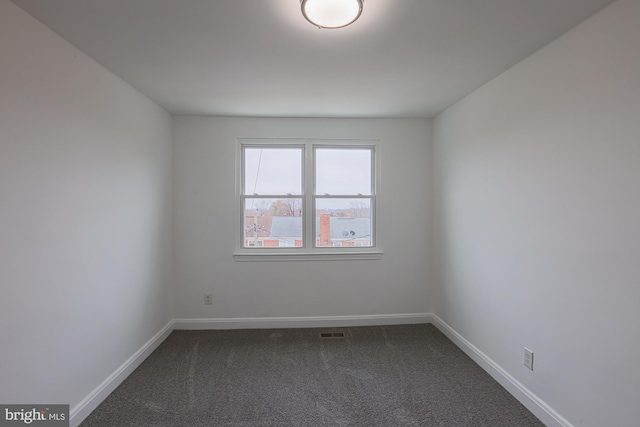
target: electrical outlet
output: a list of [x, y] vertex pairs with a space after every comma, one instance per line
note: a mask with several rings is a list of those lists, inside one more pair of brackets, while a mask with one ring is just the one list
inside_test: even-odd
[[205, 293], [204, 296], [204, 301], [205, 305], [212, 305], [212, 293]]
[[525, 347], [524, 348], [524, 365], [528, 368], [533, 371], [533, 359], [534, 355], [533, 351]]

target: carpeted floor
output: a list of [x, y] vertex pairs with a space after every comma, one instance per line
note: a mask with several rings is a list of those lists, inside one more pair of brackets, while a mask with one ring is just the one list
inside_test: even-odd
[[[82, 423], [81, 427], [130, 426], [176, 427], [181, 426], [364, 426], [482, 426], [493, 427], [544, 426], [541, 422], [431, 324], [416, 325], [307, 329], [207, 331], [174, 331], [142, 365], [135, 371]], [[342, 331], [346, 338], [320, 339], [319, 332]]]

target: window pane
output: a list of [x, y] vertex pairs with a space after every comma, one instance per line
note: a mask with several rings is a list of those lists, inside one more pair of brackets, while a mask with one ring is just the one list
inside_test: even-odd
[[244, 216], [243, 221], [244, 225], [243, 246], [252, 248], [257, 247], [263, 248], [284, 247], [303, 247], [302, 234], [302, 198], [277, 199], [259, 198], [245, 198], [244, 203]]
[[244, 151], [244, 194], [250, 195], [257, 194], [271, 195], [280, 194], [287, 194], [298, 195], [302, 194], [302, 148], [266, 148], [246, 147]]
[[372, 247], [371, 199], [323, 199], [316, 199], [316, 213], [315, 217], [316, 231], [315, 247], [330, 247], [334, 246], [349, 247]]
[[317, 148], [315, 152], [316, 160], [315, 168], [316, 178], [316, 194], [321, 195], [325, 194], [332, 195], [370, 195], [372, 187], [371, 168], [372, 150], [368, 148], [364, 149], [352, 148]]

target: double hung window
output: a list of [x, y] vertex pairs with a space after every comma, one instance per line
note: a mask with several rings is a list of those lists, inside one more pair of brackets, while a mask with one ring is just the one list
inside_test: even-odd
[[356, 258], [380, 253], [377, 220], [377, 202], [379, 186], [379, 141], [262, 140], [244, 139], [238, 141], [238, 170], [237, 189], [239, 214], [238, 218], [236, 255], [241, 258], [246, 255], [255, 260], [263, 255], [302, 256], [306, 257], [352, 255]]

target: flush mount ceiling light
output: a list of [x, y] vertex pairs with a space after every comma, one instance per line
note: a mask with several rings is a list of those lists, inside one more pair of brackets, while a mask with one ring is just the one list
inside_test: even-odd
[[307, 20], [314, 25], [320, 28], [332, 29], [341, 28], [349, 25], [356, 21], [361, 15], [363, 8], [363, 0], [301, 0], [301, 5], [302, 13]]

